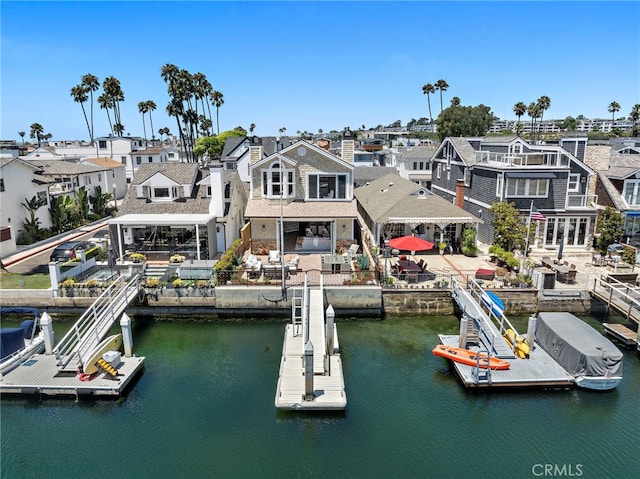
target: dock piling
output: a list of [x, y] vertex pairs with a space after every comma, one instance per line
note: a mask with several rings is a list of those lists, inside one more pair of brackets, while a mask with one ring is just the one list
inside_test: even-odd
[[304, 401], [312, 401], [314, 398], [314, 383], [313, 379], [314, 373], [314, 362], [313, 364], [314, 348], [312, 343], [309, 339], [305, 345], [304, 354], [304, 363], [305, 385], [305, 390]]

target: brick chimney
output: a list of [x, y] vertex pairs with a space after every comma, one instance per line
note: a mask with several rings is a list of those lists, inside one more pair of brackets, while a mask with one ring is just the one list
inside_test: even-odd
[[255, 136], [250, 137], [250, 164], [252, 165], [263, 159], [263, 153], [262, 138]]
[[343, 138], [341, 144], [341, 158], [348, 163], [353, 164], [354, 162], [354, 155], [355, 141], [353, 133], [348, 128], [343, 131]]
[[464, 209], [464, 202], [465, 184], [464, 179], [458, 179], [456, 182], [456, 188], [455, 199], [454, 204], [459, 207], [463, 209]]

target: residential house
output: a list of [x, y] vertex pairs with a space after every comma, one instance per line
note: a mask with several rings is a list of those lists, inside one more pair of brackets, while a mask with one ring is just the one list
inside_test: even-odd
[[418, 146], [399, 150], [396, 159], [396, 166], [401, 177], [416, 183], [430, 189], [432, 176], [431, 167], [431, 159], [436, 149], [432, 146]]
[[205, 173], [196, 163], [166, 163], [141, 163], [135, 175], [115, 218], [109, 222], [112, 237], [117, 239], [113, 242], [114, 250], [122, 261], [127, 252], [139, 252], [159, 255], [164, 258], [174, 253], [197, 259], [212, 259], [230, 246], [239, 235], [241, 226], [244, 222], [243, 212], [246, 205], [246, 193], [236, 171], [225, 172], [219, 164], [211, 165]]
[[532, 145], [517, 136], [502, 137], [446, 138], [434, 154], [432, 160], [432, 192], [452, 202], [458, 197], [458, 205], [485, 221], [479, 226], [478, 240], [489, 245], [495, 240], [489, 209], [493, 203], [500, 201], [515, 203], [525, 222], [533, 206], [547, 218], [545, 222], [535, 222], [537, 229], [534, 242], [530, 246], [534, 248], [555, 249], [561, 244], [577, 253], [590, 247], [594, 230], [597, 197], [588, 191], [589, 179], [595, 172], [582, 161], [587, 138], [570, 138], [558, 145]]
[[609, 165], [609, 169], [598, 171], [596, 186], [596, 191], [600, 205], [612, 207], [620, 211], [624, 218], [625, 241], [630, 242], [635, 245], [640, 243], [640, 138], [612, 139]]
[[398, 174], [396, 167], [370, 166], [356, 166], [354, 172], [354, 184], [355, 188], [368, 184], [377, 179], [390, 174]]
[[148, 146], [131, 152], [127, 155], [126, 162], [126, 175], [129, 182], [131, 181], [135, 172], [141, 164], [155, 163], [178, 162], [180, 161], [180, 153], [178, 148], [171, 146]]
[[16, 251], [16, 240], [19, 233], [23, 228], [23, 221], [30, 216], [28, 211], [22, 204], [30, 200], [35, 196], [42, 199], [42, 205], [37, 211], [37, 217], [40, 222], [40, 228], [51, 228], [51, 217], [48, 209], [50, 205], [48, 187], [53, 181], [52, 179], [42, 176], [40, 168], [32, 163], [19, 158], [1, 158], [0, 163], [0, 256], [5, 256]]
[[346, 130], [341, 146], [341, 158], [322, 148], [301, 139], [265, 157], [261, 137], [250, 137], [250, 194], [245, 215], [250, 222], [252, 249], [254, 253], [262, 253], [271, 249], [286, 252], [333, 252], [356, 241], [359, 235], [356, 204], [353, 194], [354, 172], [353, 154], [354, 150], [354, 138], [352, 131]]
[[[245, 136], [243, 137], [230, 137], [226, 140], [220, 160], [223, 166], [224, 170], [236, 170], [243, 182], [250, 183], [251, 179], [250, 166], [251, 166], [250, 151], [250, 138]], [[289, 137], [261, 137], [262, 145], [262, 155], [266, 157], [294, 143], [295, 140]]]
[[364, 186], [358, 187], [354, 192], [358, 205], [359, 214], [365, 223], [366, 229], [372, 243], [383, 246], [385, 240], [412, 234], [428, 241], [436, 243], [444, 242], [453, 246], [461, 241], [462, 230], [469, 227], [477, 229], [482, 220], [443, 198], [428, 191], [426, 187], [400, 177], [396, 172], [377, 179]]
[[118, 199], [123, 198], [127, 190], [127, 181], [125, 169], [125, 165], [118, 161], [107, 158], [87, 158], [81, 162], [82, 164], [104, 168], [105, 173], [103, 181], [104, 185], [100, 185], [103, 193], [110, 192], [113, 198]]

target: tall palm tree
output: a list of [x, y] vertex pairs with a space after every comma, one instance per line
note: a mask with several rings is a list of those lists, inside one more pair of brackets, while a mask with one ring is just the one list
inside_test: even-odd
[[608, 112], [613, 114], [612, 115], [612, 129], [613, 129], [615, 122], [615, 113], [621, 110], [619, 109], [621, 108], [619, 103], [615, 101], [613, 101], [609, 104], [608, 108]]
[[18, 133], [19, 135], [22, 139], [22, 142], [23, 148], [25, 143], [24, 141], [25, 131], [19, 131]]
[[97, 102], [101, 109], [105, 109], [107, 115], [111, 133], [114, 133], [111, 117], [109, 111], [111, 107], [112, 101], [106, 93], [104, 93], [97, 97]]
[[38, 146], [42, 145], [41, 144], [41, 140], [44, 130], [42, 126], [38, 123], [33, 123], [30, 127], [30, 137], [36, 139], [38, 143]]
[[423, 94], [427, 95], [428, 103], [429, 114], [430, 122], [433, 123], [433, 121], [430, 102], [430, 94], [434, 94], [436, 90], [433, 84], [429, 83], [424, 85], [423, 86], [422, 88]]
[[629, 117], [632, 121], [633, 123], [632, 136], [635, 137], [637, 136], [637, 124], [640, 119], [640, 104], [635, 104], [632, 109], [629, 115]]
[[551, 101], [549, 97], [545, 95], [544, 95], [537, 99], [537, 106], [539, 107], [540, 115], [540, 120], [538, 124], [538, 139], [540, 139], [540, 130], [541, 124], [543, 120], [544, 111], [546, 111], [550, 106]]
[[152, 134], [152, 140], [156, 138], [155, 137], [153, 130], [153, 124], [151, 112], [156, 110], [157, 106], [153, 100], [147, 100], [147, 108], [150, 121], [151, 130]]
[[91, 129], [85, 108], [84, 104], [88, 99], [87, 91], [85, 86], [81, 84], [73, 87], [70, 92], [71, 96], [76, 103], [80, 103], [90, 138], [92, 133]]
[[451, 99], [451, 106], [459, 106], [461, 103], [461, 101], [459, 97], [455, 96]]
[[93, 93], [99, 89], [99, 82], [98, 78], [90, 73], [87, 73], [82, 78], [82, 85], [85, 89], [85, 91], [89, 93], [90, 97], [90, 114], [91, 122], [90, 137], [92, 144], [94, 141], [94, 125], [93, 108], [94, 102]]
[[253, 132], [256, 127], [255, 123], [251, 123], [249, 128], [249, 132], [253, 137]]
[[435, 89], [440, 91], [440, 93], [441, 113], [443, 110], [443, 104], [442, 93], [447, 90], [449, 86], [447, 82], [443, 79], [439, 79], [435, 84]]
[[[113, 76], [105, 78], [103, 85], [104, 93], [110, 101], [109, 107], [112, 109], [114, 117], [114, 123], [122, 126], [120, 107], [120, 102], [124, 102], [125, 98], [119, 80]], [[114, 126], [114, 132], [116, 132], [115, 125]]]
[[142, 113], [144, 138], [146, 142], [146, 138], [147, 140], [146, 133], [146, 128], [145, 115], [148, 111], [148, 106], [146, 101], [143, 101], [138, 103], [138, 110], [141, 115]]
[[521, 118], [527, 111], [527, 106], [522, 102], [518, 102], [514, 105], [513, 110], [514, 112], [518, 118], [518, 123], [516, 129], [517, 134], [520, 135], [521, 131]]
[[540, 109], [537, 103], [531, 102], [527, 108], [527, 113], [531, 120], [530, 140], [534, 140], [535, 124], [535, 120], [540, 117]]
[[216, 108], [216, 116], [217, 132], [218, 136], [220, 134], [219, 119], [219, 109], [224, 103], [223, 94], [219, 91], [215, 90], [211, 92], [210, 98]]

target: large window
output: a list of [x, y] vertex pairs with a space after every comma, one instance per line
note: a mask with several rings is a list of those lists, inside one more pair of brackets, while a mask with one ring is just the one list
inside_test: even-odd
[[571, 192], [578, 192], [579, 190], [580, 176], [579, 174], [569, 174], [568, 185], [568, 191]]
[[309, 174], [308, 179], [308, 199], [347, 199], [347, 174]]
[[585, 246], [590, 219], [585, 217], [569, 217], [565, 218], [559, 217], [548, 217], [546, 222], [542, 224], [545, 229], [543, 236], [544, 240], [544, 246], [558, 246], [562, 242], [569, 246]]
[[513, 178], [508, 178], [507, 181], [506, 196], [511, 197], [547, 197], [548, 191], [548, 179], [535, 179]]
[[295, 196], [295, 191], [294, 170], [283, 168], [279, 162], [275, 162], [267, 169], [262, 171], [262, 182], [263, 196], [269, 198], [280, 197], [281, 193], [283, 197], [291, 197]]
[[632, 206], [636, 206], [640, 205], [640, 180], [626, 180], [624, 184], [623, 191], [623, 195], [627, 205]]

